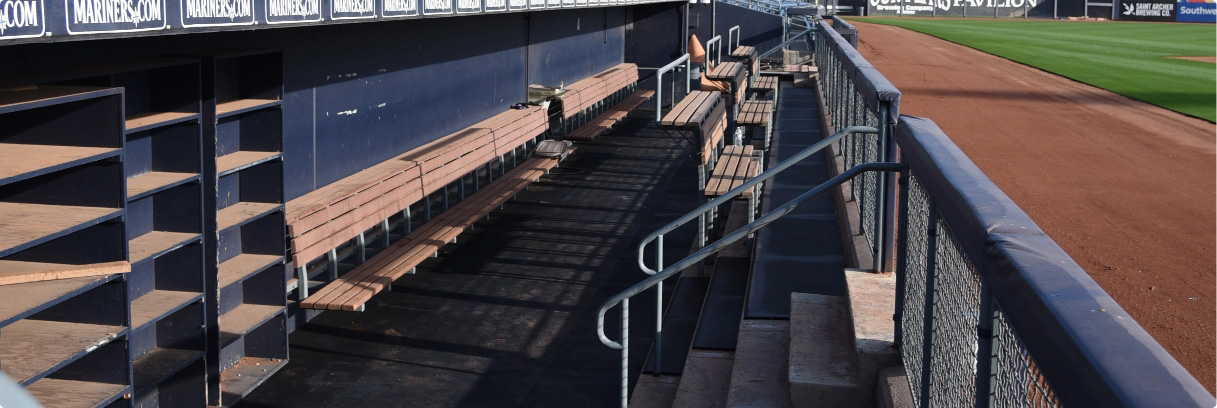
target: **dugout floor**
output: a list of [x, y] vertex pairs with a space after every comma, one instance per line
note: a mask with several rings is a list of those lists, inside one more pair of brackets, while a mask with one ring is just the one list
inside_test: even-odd
[[[368, 303], [367, 312], [326, 312], [291, 334], [290, 363], [239, 403], [238, 407], [605, 407], [617, 405], [619, 353], [601, 345], [595, 335], [595, 315], [601, 301], [646, 277], [637, 267], [635, 251], [640, 238], [698, 205], [694, 160], [690, 160], [688, 142], [662, 134], [641, 111], [611, 134], [579, 145], [578, 151], [550, 176], [541, 180], [478, 226], [476, 232], [461, 237], [413, 275], [406, 276]], [[639, 368], [651, 340], [647, 329], [654, 320], [638, 318], [632, 320], [632, 342], [638, 351], [631, 365]], [[693, 229], [667, 235], [668, 253], [686, 253], [692, 242]], [[654, 316], [653, 302], [634, 302], [632, 316]]]

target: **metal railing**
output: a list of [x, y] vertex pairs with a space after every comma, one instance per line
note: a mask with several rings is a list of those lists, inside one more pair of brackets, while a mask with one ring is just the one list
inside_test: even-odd
[[[662, 302], [662, 282], [686, 268], [694, 265], [726, 247], [745, 238], [795, 210], [800, 206], [820, 196], [857, 175], [873, 172], [898, 172], [902, 166], [898, 163], [867, 163], [852, 168], [784, 204], [761, 217], [670, 266], [664, 268], [659, 272], [605, 301], [598, 310], [597, 319], [597, 334], [602, 344], [610, 348], [621, 350], [621, 407], [626, 408], [628, 404], [629, 374], [629, 299], [653, 287], [657, 287], [657, 299]], [[606, 312], [617, 305], [621, 305], [621, 341], [617, 342], [608, 338], [604, 330]], [[656, 349], [662, 346], [658, 340], [662, 334], [662, 312], [657, 312], [658, 320]], [[735, 194], [753, 186], [747, 183], [727, 194]]]
[[[656, 94], [655, 98], [656, 106], [656, 123], [662, 122], [663, 113], [663, 83], [662, 79], [664, 73], [671, 71], [677, 67], [683, 62], [686, 75], [685, 91], [692, 89], [690, 84], [693, 78], [691, 68], [690, 55], [686, 53], [680, 57], [657, 70], [655, 75], [656, 77]], [[675, 96], [676, 94], [676, 79], [673, 77], [671, 88], [673, 107], [678, 100]]]
[[749, 9], [777, 15], [785, 15], [785, 8], [778, 0], [717, 0], [724, 3]]
[[[881, 132], [877, 135], [862, 135], [848, 138], [841, 143], [839, 150], [846, 168], [862, 163], [888, 161], [896, 155], [896, 147], [890, 140], [899, 112], [900, 92], [867, 61], [839, 33], [816, 16], [815, 44], [814, 55], [820, 78], [817, 82], [824, 97], [831, 130], [858, 125], [878, 127]], [[894, 206], [895, 176], [881, 177], [875, 174], [868, 174], [850, 182], [851, 198], [857, 203], [859, 214], [859, 229], [865, 237], [873, 256], [874, 270], [889, 271], [894, 270], [894, 212], [885, 210]]]
[[896, 303], [896, 338], [916, 406], [1035, 407], [1214, 407], [1213, 397], [1086, 274], [1069, 256], [969, 160], [931, 120], [901, 115], [896, 138], [906, 170], [901, 176], [899, 213], [900, 219]]
[[717, 35], [705, 42], [704, 48], [706, 52], [707, 64], [707, 69], [710, 64], [711, 47], [713, 46], [715, 50], [715, 59], [712, 61], [715, 66], [721, 63], [722, 39], [721, 35]]
[[[845, 137], [839, 151], [846, 168], [896, 157], [898, 151], [905, 169], [899, 177], [899, 207], [886, 186], [896, 187], [896, 179], [865, 173], [850, 181], [868, 239], [884, 260], [896, 262], [896, 339], [916, 406], [1017, 407], [1021, 406], [1182, 407], [1214, 406], [1214, 399], [1015, 204], [1008, 198], [928, 119], [898, 115], [900, 93], [834, 29], [817, 20], [816, 59], [831, 126], [838, 128], [862, 124], [879, 127], [879, 137], [860, 135]], [[893, 238], [897, 244], [890, 252], [881, 243]]]
[[727, 44], [732, 53], [740, 46], [741, 35], [740, 32], [740, 25], [736, 25], [731, 27], [728, 31]]

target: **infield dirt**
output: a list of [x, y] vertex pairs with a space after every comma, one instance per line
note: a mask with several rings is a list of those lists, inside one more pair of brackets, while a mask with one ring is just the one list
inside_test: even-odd
[[958, 146], [1158, 341], [1213, 393], [1215, 384], [1215, 331], [1217, 199], [1216, 125], [911, 30], [891, 26], [854, 22], [860, 33], [859, 51], [902, 92], [901, 113], [932, 118]]

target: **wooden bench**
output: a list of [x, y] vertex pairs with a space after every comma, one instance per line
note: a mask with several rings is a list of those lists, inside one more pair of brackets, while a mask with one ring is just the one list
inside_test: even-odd
[[742, 59], [748, 69], [749, 74], [753, 76], [757, 75], [759, 71], [759, 54], [755, 47], [751, 46], [739, 46], [729, 54], [732, 58]]
[[766, 126], [770, 125], [774, 105], [773, 101], [748, 100], [742, 103], [738, 114], [737, 123], [741, 125], [756, 126]]
[[776, 93], [779, 87], [779, 79], [777, 76], [769, 75], [763, 75], [755, 78], [752, 83], [751, 87], [749, 88], [749, 92], [757, 96], [761, 96], [769, 92], [774, 92], [774, 97], [770, 100], [777, 100]]
[[618, 123], [626, 118], [630, 112], [655, 95], [655, 92], [651, 90], [640, 90], [635, 92], [624, 100], [577, 129], [567, 134], [564, 139], [571, 140], [591, 140], [607, 132]]
[[[639, 77], [636, 63], [623, 63], [597, 74], [576, 82], [565, 87], [566, 92], [557, 99], [561, 103], [562, 119], [569, 119], [588, 110], [593, 108], [600, 102], [623, 90], [633, 92]], [[609, 101], [614, 104], [618, 101]]]
[[748, 85], [747, 78], [748, 75], [743, 64], [739, 62], [724, 62], [715, 67], [707, 74], [707, 78], [712, 80], [725, 81], [730, 85], [730, 94], [734, 97], [729, 99], [731, 103], [729, 107], [731, 112], [730, 119], [735, 120], [739, 105], [745, 98]]
[[[446, 206], [448, 185], [457, 180], [463, 180], [458, 187], [463, 199], [466, 174], [472, 173], [474, 188], [479, 188], [481, 167], [487, 165], [486, 176], [491, 177], [489, 166], [497, 159], [501, 169], [505, 168], [504, 155], [518, 156], [513, 153], [547, 129], [547, 116], [539, 106], [520, 110], [511, 110], [376, 165], [290, 201], [285, 205], [291, 258], [298, 269], [305, 269], [309, 262], [323, 255], [330, 254], [329, 263], [337, 262], [335, 249], [354, 239], [362, 240], [364, 232], [379, 226], [383, 233], [387, 233], [387, 218], [407, 210], [409, 206], [438, 191], [444, 191], [442, 198]], [[302, 270], [296, 284], [307, 293], [307, 285], [299, 286], [308, 270]], [[429, 214], [431, 199], [426, 199], [424, 207]], [[336, 276], [331, 264], [331, 276]]]
[[741, 105], [737, 120], [737, 124], [749, 130], [746, 132], [760, 128], [764, 132], [762, 149], [768, 150], [771, 141], [773, 126], [774, 101], [770, 100], [747, 100]]
[[[704, 191], [707, 197], [715, 197], [720, 196], [733, 189], [759, 174], [759, 161], [754, 158], [754, 147], [750, 145], [731, 145], [725, 147], [719, 160], [712, 172]], [[741, 193], [741, 197], [751, 197], [756, 189], [754, 187]]]
[[559, 163], [557, 159], [534, 157], [508, 172], [483, 189], [471, 195], [352, 270], [300, 302], [300, 307], [305, 309], [359, 311], [371, 297], [388, 287], [397, 279], [408, 273], [424, 260], [432, 256], [479, 220], [512, 198], [529, 184], [535, 181]]

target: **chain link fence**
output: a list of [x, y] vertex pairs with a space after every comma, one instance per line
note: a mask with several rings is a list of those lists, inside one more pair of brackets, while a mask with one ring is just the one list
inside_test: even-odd
[[1214, 398], [1113, 301], [1088, 275], [968, 159], [931, 120], [901, 115], [895, 136], [905, 168], [901, 176], [899, 246], [897, 250], [897, 340], [914, 402], [919, 407], [1166, 407], [1214, 407]]
[[[838, 31], [852, 27], [815, 18], [814, 53], [829, 131], [856, 125], [877, 127], [879, 135], [852, 135], [839, 141], [838, 158], [847, 169], [866, 163], [891, 161], [898, 156], [905, 169], [898, 180], [869, 171], [851, 179], [848, 198], [857, 203], [861, 232], [875, 254], [875, 269], [897, 271], [896, 338], [914, 402], [919, 407], [1128, 407], [1133, 406], [1214, 407], [1214, 398], [1121, 309], [1082, 269], [968, 159], [931, 120], [898, 114], [900, 94]], [[888, 257], [895, 262], [890, 270], [880, 263]], [[888, 187], [900, 186], [899, 194]]]

